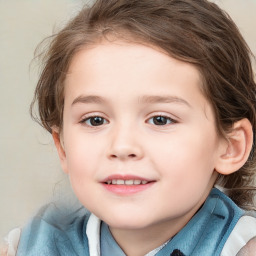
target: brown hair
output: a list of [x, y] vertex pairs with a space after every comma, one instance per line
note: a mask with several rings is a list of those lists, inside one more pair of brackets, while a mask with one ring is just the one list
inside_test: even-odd
[[[197, 67], [201, 73], [204, 81], [203, 92], [211, 104], [215, 113], [217, 130], [223, 137], [231, 129], [234, 122], [246, 117], [251, 123], [255, 135], [256, 120], [255, 105], [255, 96], [256, 88], [251, 61], [252, 54], [236, 26], [229, 16], [215, 4], [204, 0], [98, 0], [90, 7], [86, 7], [54, 37], [45, 56], [43, 69], [36, 89], [34, 99], [31, 106], [31, 112], [34, 102], [38, 102], [40, 122], [50, 133], [53, 126], [62, 127], [62, 120], [64, 101], [64, 78], [73, 56], [86, 45], [95, 43], [108, 35], [114, 35], [115, 37], [152, 45], [158, 47], [176, 59], [191, 63]], [[218, 177], [217, 184], [225, 188], [231, 198], [240, 206], [246, 209], [253, 206], [253, 197], [255, 190], [254, 180], [255, 170], [255, 152], [252, 148], [250, 157], [244, 166], [238, 171], [230, 175]]]

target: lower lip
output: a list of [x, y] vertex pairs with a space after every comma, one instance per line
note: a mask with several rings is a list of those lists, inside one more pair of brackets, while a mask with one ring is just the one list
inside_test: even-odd
[[128, 195], [138, 193], [143, 191], [147, 189], [153, 185], [154, 183], [155, 182], [150, 182], [146, 184], [136, 185], [112, 185], [103, 183], [103, 186], [109, 191], [115, 194], [124, 195]]

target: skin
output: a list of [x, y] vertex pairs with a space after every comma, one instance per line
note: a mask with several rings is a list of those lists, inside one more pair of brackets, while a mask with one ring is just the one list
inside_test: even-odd
[[240, 250], [236, 256], [255, 256], [256, 248], [256, 237], [253, 238]]
[[[204, 202], [213, 186], [217, 176], [217, 172], [230, 165], [229, 157], [233, 152], [227, 141], [219, 137], [216, 131], [213, 111], [209, 103], [201, 92], [202, 81], [199, 72], [193, 65], [179, 61], [152, 47], [115, 41], [111, 43], [104, 42], [78, 52], [73, 59], [65, 83], [65, 98], [63, 122], [63, 128], [60, 139], [57, 128], [53, 134], [63, 169], [69, 176], [74, 192], [83, 205], [101, 219], [107, 223], [113, 236], [127, 255], [143, 255], [165, 242], [183, 228]], [[102, 183], [111, 175], [135, 175], [152, 182], [150, 186], [135, 193], [117, 193], [107, 189]], [[95, 116], [101, 117], [99, 125], [95, 126]], [[155, 121], [158, 116], [165, 117], [160, 124]], [[233, 162], [230, 172], [235, 170]]]

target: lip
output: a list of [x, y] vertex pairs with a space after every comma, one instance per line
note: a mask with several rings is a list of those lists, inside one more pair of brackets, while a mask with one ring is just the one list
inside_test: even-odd
[[[122, 196], [128, 195], [126, 196], [130, 195], [144, 191], [152, 186], [156, 181], [157, 180], [153, 180], [146, 178], [134, 175], [122, 175], [119, 174], [115, 175], [111, 175], [101, 181], [102, 186], [107, 190], [112, 193], [119, 195], [124, 195]], [[119, 185], [107, 184], [107, 180], [108, 182], [110, 180], [125, 180], [123, 181], [130, 180], [136, 180], [147, 181], [147, 183], [146, 184], [134, 185]]]

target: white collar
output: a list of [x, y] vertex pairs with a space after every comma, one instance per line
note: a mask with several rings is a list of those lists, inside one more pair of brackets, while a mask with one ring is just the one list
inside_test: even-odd
[[86, 229], [87, 238], [88, 238], [89, 251], [89, 255], [92, 256], [100, 256], [100, 232], [101, 220], [93, 214], [91, 212], [91, 214], [88, 221]]

